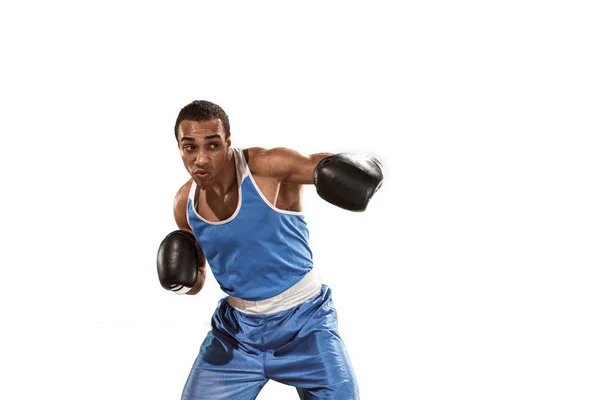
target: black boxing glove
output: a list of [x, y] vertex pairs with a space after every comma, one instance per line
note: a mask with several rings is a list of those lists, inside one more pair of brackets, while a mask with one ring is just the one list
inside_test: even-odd
[[167, 235], [161, 243], [158, 250], [157, 261], [157, 270], [160, 283], [162, 287], [178, 294], [187, 294], [198, 281], [198, 270], [200, 265], [204, 263], [205, 258], [197, 246], [195, 237], [192, 233], [182, 230], [176, 230]]
[[383, 179], [382, 164], [375, 158], [359, 154], [339, 153], [323, 158], [317, 165], [313, 173], [313, 179], [318, 195], [329, 203], [350, 211], [364, 211], [375, 192], [381, 187]]

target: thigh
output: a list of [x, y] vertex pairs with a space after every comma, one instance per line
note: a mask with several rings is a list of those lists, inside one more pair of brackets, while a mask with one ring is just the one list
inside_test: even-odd
[[258, 341], [262, 336], [264, 327], [255, 321], [246, 321], [243, 317], [240, 321], [239, 316], [225, 301], [221, 301], [212, 317], [212, 327], [202, 344], [198, 355], [191, 370], [183, 391], [182, 400], [217, 400], [247, 400], [255, 398], [267, 381], [264, 372], [264, 354], [260, 348]]
[[289, 332], [294, 330], [288, 324], [295, 324], [298, 328], [297, 333], [282, 346], [266, 354], [265, 366], [266, 376], [282, 383], [296, 387], [302, 399], [337, 399], [352, 400], [359, 399], [358, 387], [352, 365], [345, 345], [337, 329], [337, 315], [331, 299], [330, 290], [326, 287], [317, 308], [314, 303], [305, 313], [302, 309], [295, 313], [295, 317], [288, 320], [286, 329], [278, 329], [282, 332]]
[[215, 332], [210, 332], [203, 343], [186, 382], [182, 396], [182, 400], [246, 400], [255, 399], [258, 394], [267, 381], [263, 372], [262, 355], [249, 353], [242, 349], [229, 339]]

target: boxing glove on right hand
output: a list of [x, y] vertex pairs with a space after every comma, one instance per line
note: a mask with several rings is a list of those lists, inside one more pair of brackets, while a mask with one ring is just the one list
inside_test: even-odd
[[176, 230], [167, 235], [161, 243], [158, 250], [157, 259], [157, 270], [160, 283], [162, 287], [178, 294], [185, 294], [189, 292], [198, 280], [198, 270], [200, 265], [204, 263], [205, 257], [199, 250], [197, 246], [195, 237], [192, 233], [182, 230]]

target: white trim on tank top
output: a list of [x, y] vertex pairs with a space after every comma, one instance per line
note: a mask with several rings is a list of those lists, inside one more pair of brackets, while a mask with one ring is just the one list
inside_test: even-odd
[[268, 201], [258, 186], [252, 175], [248, 169], [248, 176], [256, 190], [262, 199], [270, 208], [279, 213], [293, 215], [303, 215], [305, 214], [301, 211], [293, 211], [280, 209], [275, 206]]
[[196, 210], [195, 201], [196, 191], [197, 185], [193, 180], [188, 197], [191, 200], [194, 213], [200, 220], [209, 225], [222, 225], [232, 221], [240, 211], [242, 202], [242, 186], [243, 180], [247, 177], [249, 177], [255, 189], [262, 199], [265, 204], [278, 213], [292, 215], [304, 215], [303, 211], [292, 211], [280, 209], [276, 207], [268, 201], [256, 183], [248, 166], [242, 149], [236, 148], [232, 148], [234, 156], [236, 168], [236, 172], [239, 184], [238, 191], [238, 203], [235, 211], [230, 217], [224, 220], [215, 222], [209, 221], [201, 216]]

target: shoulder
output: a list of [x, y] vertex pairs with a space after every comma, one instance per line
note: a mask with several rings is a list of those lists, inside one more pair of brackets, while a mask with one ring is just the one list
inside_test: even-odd
[[255, 174], [259, 174], [264, 168], [265, 164], [267, 164], [269, 159], [269, 151], [271, 150], [261, 147], [251, 147], [242, 149], [245, 160], [251, 173]]
[[183, 184], [177, 192], [175, 196], [173, 208], [174, 217], [178, 227], [181, 229], [191, 231], [191, 229], [187, 220], [187, 202], [192, 184], [192, 179], [190, 178], [187, 182]]
[[276, 167], [280, 166], [288, 160], [298, 156], [301, 154], [294, 150], [284, 147], [267, 148], [259, 147], [250, 147], [243, 150], [246, 161], [251, 172], [260, 175], [270, 175], [270, 172], [274, 172]]
[[269, 149], [268, 149], [261, 147], [251, 147], [249, 148], [244, 148], [243, 151], [245, 157], [248, 164], [250, 165], [250, 163], [260, 162], [261, 158], [265, 159], [265, 156], [268, 156]]
[[175, 203], [177, 204], [183, 202], [183, 203], [187, 203], [187, 199], [193, 182], [191, 178], [183, 184], [177, 192], [175, 196]]

